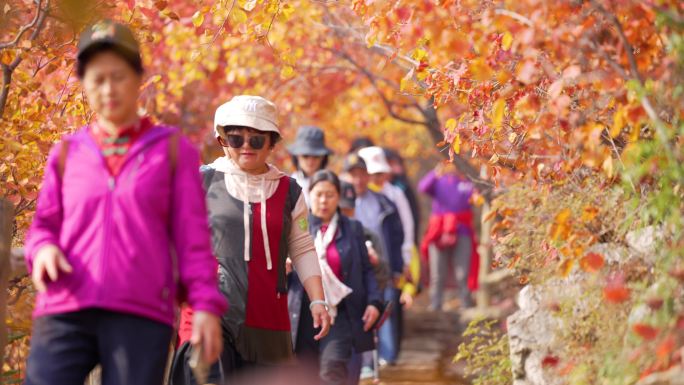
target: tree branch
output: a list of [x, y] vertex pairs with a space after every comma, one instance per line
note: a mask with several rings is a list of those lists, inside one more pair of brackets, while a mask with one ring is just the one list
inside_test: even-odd
[[16, 46], [19, 41], [25, 32], [26, 33], [30, 29], [34, 27], [38, 22], [40, 18], [41, 14], [41, 4], [42, 0], [37, 0], [37, 11], [33, 19], [30, 23], [25, 25], [21, 27], [19, 31], [13, 40], [5, 43], [0, 43], [0, 50], [10, 48]]
[[619, 21], [615, 15], [609, 12], [600, 4], [595, 0], [591, 1], [594, 6], [605, 18], [609, 20], [611, 24], [615, 27], [617, 33], [623, 45], [628, 61], [630, 65], [630, 69], [632, 73], [632, 77], [636, 79], [642, 84], [643, 80], [640, 73], [639, 74], [637, 63], [633, 53], [633, 49], [627, 38], [621, 25]]
[[[3, 82], [0, 91], [0, 120], [3, 120], [4, 111], [9, 94], [9, 89], [12, 78], [13, 71], [18, 67], [22, 60], [21, 56], [19, 54], [9, 65], [5, 64], [1, 64]], [[40, 33], [44, 25], [45, 20], [48, 13], [49, 5], [49, 0], [46, 0], [44, 8], [40, 6], [42, 5], [42, 0], [36, 0], [38, 10], [36, 16], [35, 28], [29, 38], [29, 42], [36, 39]], [[25, 32], [21, 32], [22, 35]]]
[[354, 60], [348, 53], [336, 50], [331, 51], [338, 56], [352, 64], [355, 67], [369, 80], [386, 107], [390, 116], [395, 119], [410, 124], [427, 125], [427, 121], [421, 121], [402, 116], [394, 111], [394, 105], [381, 90], [377, 83], [377, 80], [374, 74]]
[[507, 16], [512, 18], [527, 26], [532, 27], [533, 27], [533, 22], [528, 18], [523, 16], [518, 13], [508, 10], [499, 8], [495, 10], [495, 14]]
[[[636, 60], [634, 54], [633, 48], [629, 42], [619, 21], [615, 15], [609, 12], [600, 4], [595, 0], [591, 0], [592, 5], [605, 17], [613, 24], [623, 45], [631, 70], [631, 77], [638, 82], [641, 87], [644, 88], [643, 78], [639, 72]], [[660, 118], [647, 95], [644, 93], [640, 99], [641, 104], [648, 116], [654, 123], [657, 135], [663, 146], [669, 161], [674, 162], [675, 160], [674, 151], [671, 147], [664, 122]]]

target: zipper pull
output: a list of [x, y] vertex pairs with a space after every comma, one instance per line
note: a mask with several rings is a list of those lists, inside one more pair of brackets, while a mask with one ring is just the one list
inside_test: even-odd
[[108, 180], [108, 184], [110, 191], [112, 191], [114, 190], [116, 185], [116, 181], [114, 177], [110, 176]]

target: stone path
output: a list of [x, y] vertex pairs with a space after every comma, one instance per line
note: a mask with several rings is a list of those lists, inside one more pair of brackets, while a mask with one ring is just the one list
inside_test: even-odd
[[[458, 346], [462, 329], [458, 314], [455, 310], [448, 310], [440, 313], [430, 312], [427, 307], [427, 293], [423, 293], [411, 309], [405, 312], [405, 319], [404, 336], [401, 353], [396, 366], [381, 369], [380, 384], [385, 385], [410, 385], [414, 384], [431, 385], [465, 385], [469, 383], [462, 378], [463, 368], [461, 363], [452, 364], [452, 359], [456, 353]], [[372, 384], [372, 381], [363, 381], [364, 385]]]

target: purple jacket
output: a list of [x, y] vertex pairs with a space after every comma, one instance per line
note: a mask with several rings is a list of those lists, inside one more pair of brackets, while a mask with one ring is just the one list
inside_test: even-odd
[[[49, 155], [34, 219], [26, 239], [26, 258], [29, 271], [37, 251], [46, 244], [58, 244], [74, 270], [69, 274], [62, 273], [56, 282], [47, 282], [47, 292], [37, 295], [34, 317], [75, 311], [87, 308], [99, 308], [141, 316], [170, 325], [174, 323], [174, 306], [180, 289], [186, 294], [188, 303], [196, 310], [203, 310], [221, 316], [228, 306], [217, 288], [217, 261], [212, 255], [206, 205], [200, 177], [198, 153], [186, 138], [181, 137], [178, 143], [175, 175], [171, 175], [169, 159], [169, 137], [178, 129], [155, 125], [133, 144], [118, 177], [112, 177], [94, 140], [85, 128], [64, 138], [70, 142], [61, 185], [58, 174], [59, 145], [53, 147]], [[171, 250], [175, 250], [177, 269]]]
[[[424, 176], [419, 183], [418, 187], [419, 191], [432, 197], [432, 214], [437, 215], [461, 212], [472, 210], [469, 201], [473, 193], [474, 188], [473, 183], [469, 181], [452, 174], [448, 174], [443, 176], [437, 176], [434, 170]], [[459, 233], [465, 233], [469, 231], [463, 225], [459, 225], [458, 230]]]

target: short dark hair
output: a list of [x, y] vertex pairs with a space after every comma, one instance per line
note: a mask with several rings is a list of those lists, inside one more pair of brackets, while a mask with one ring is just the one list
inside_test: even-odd
[[348, 153], [354, 153], [363, 148], [370, 147], [374, 146], [374, 142], [368, 137], [364, 136], [360, 137], [358, 137], [353, 140], [349, 149]]
[[341, 185], [340, 181], [338, 177], [334, 172], [327, 170], [319, 170], [312, 176], [311, 181], [309, 187], [309, 191], [313, 190], [314, 186], [319, 183], [326, 181], [331, 183], [336, 187], [337, 192], [341, 194]]
[[248, 130], [246, 131], [250, 132], [269, 136], [270, 140], [269, 141], [269, 147], [274, 148], [277, 143], [282, 139], [280, 135], [276, 132], [270, 131], [264, 131], [256, 129], [251, 127], [241, 126], [219, 126], [220, 130], [221, 129], [227, 134], [231, 132], [243, 130]]
[[[326, 169], [329, 162], [329, 155], [324, 155], [320, 170]], [[297, 170], [301, 170], [300, 169], [297, 157], [301, 155], [292, 155], [291, 158], [292, 162], [294, 166]]]
[[114, 44], [106, 42], [104, 42], [93, 47], [82, 53], [76, 63], [76, 68], [79, 79], [82, 79], [85, 73], [87, 64], [98, 54], [108, 51], [116, 54], [122, 58], [138, 75], [142, 75], [144, 72], [141, 56], [136, 53], [130, 52], [121, 48]]

